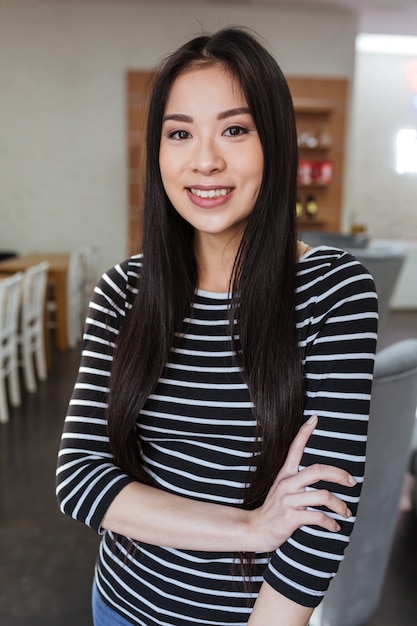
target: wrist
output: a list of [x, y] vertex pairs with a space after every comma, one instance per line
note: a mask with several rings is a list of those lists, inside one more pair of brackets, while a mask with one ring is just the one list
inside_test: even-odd
[[251, 552], [267, 552], [269, 551], [265, 537], [264, 532], [262, 532], [261, 527], [259, 513], [259, 509], [255, 509], [253, 510], [245, 511], [245, 526], [246, 542], [247, 546], [246, 551]]

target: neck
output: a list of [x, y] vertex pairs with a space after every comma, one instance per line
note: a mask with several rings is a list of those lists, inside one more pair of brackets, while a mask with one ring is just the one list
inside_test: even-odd
[[208, 291], [219, 292], [224, 293], [229, 291], [234, 262], [240, 240], [233, 239], [232, 241], [221, 241], [218, 237], [204, 236], [196, 232], [195, 235], [194, 245], [198, 268], [198, 288]]

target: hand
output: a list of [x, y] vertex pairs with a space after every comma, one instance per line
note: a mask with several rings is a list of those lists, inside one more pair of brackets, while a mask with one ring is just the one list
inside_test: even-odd
[[272, 552], [285, 542], [293, 533], [297, 529], [304, 525], [317, 525], [334, 532], [340, 530], [340, 525], [325, 512], [310, 510], [309, 507], [315, 507], [324, 506], [343, 517], [349, 518], [352, 514], [345, 502], [338, 498], [328, 490], [316, 490], [306, 491], [306, 488], [320, 481], [324, 481], [352, 487], [357, 481], [346, 471], [340, 468], [323, 464], [316, 464], [299, 471], [299, 467], [305, 447], [317, 423], [317, 417], [313, 416], [301, 427], [290, 448], [285, 462], [277, 476], [262, 506], [255, 510], [250, 512], [251, 518], [250, 522], [257, 546], [254, 551]]

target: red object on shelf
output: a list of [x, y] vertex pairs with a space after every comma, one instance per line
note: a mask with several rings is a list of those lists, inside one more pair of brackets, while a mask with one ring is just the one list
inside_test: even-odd
[[312, 178], [314, 183], [322, 185], [327, 185], [331, 183], [333, 176], [333, 163], [329, 161], [315, 162], [312, 171]]
[[329, 161], [322, 161], [318, 162], [306, 160], [300, 160], [298, 170], [298, 184], [302, 186], [317, 185], [327, 185], [331, 183], [333, 178], [333, 163]]
[[306, 160], [300, 160], [298, 170], [298, 184], [303, 185], [310, 185], [313, 181], [313, 162]]

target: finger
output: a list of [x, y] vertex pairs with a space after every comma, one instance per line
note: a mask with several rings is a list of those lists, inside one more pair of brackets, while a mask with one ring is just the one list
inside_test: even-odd
[[298, 472], [302, 457], [306, 446], [309, 439], [317, 424], [318, 419], [316, 415], [312, 415], [300, 428], [290, 447], [284, 464], [280, 473], [282, 478], [282, 474], [294, 474]]
[[288, 481], [291, 479], [291, 487], [287, 490], [293, 492], [300, 490], [302, 490], [319, 482], [327, 482], [349, 487], [354, 487], [357, 483], [357, 481], [350, 473], [343, 469], [335, 466], [324, 464], [319, 464], [317, 463], [304, 468], [292, 476], [284, 479]]
[[323, 511], [317, 511], [310, 509], [300, 512], [300, 516], [298, 521], [300, 522], [298, 528], [301, 526], [319, 526], [323, 528], [332, 532], [338, 532], [341, 528], [340, 524], [334, 519], [328, 515]]
[[346, 519], [352, 518], [352, 513], [346, 502], [345, 502], [328, 490], [318, 490], [314, 489], [297, 494], [288, 495], [285, 499], [285, 505], [292, 509], [300, 508], [305, 509], [309, 507], [325, 507], [330, 511]]

